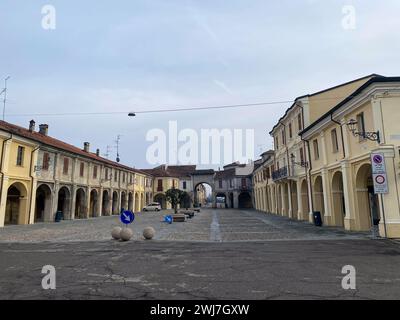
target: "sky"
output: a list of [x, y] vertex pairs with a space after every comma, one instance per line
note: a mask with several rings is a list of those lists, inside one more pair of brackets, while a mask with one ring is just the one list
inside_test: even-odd
[[[396, 0], [337, 0], [284, 0], [276, 1], [254, 0], [126, 0], [103, 1], [98, 0], [74, 1], [0, 0], [0, 88], [5, 77], [9, 75], [7, 95], [6, 121], [27, 127], [29, 120], [49, 124], [49, 135], [83, 148], [83, 141], [90, 142], [92, 152], [98, 147], [104, 155], [108, 145], [112, 147], [108, 158], [116, 159], [115, 142], [117, 135], [121, 135], [119, 152], [122, 163], [138, 168], [154, 167], [145, 154], [152, 142], [145, 140], [149, 131], [157, 127], [167, 132], [169, 121], [177, 121], [178, 130], [189, 128], [200, 134], [200, 129], [254, 129], [254, 158], [273, 146], [268, 132], [291, 104], [286, 101], [373, 73], [391, 76], [400, 76], [400, 1]], [[274, 101], [283, 102], [262, 106], [167, 113], [138, 113], [136, 117], [128, 117], [127, 112], [179, 108], [261, 103]], [[43, 29], [43, 21], [48, 12], [41, 13], [44, 5], [51, 5], [55, 10], [55, 29]], [[207, 165], [200, 163], [200, 167], [218, 167], [224, 164], [223, 157], [220, 162]], [[349, 20], [348, 6], [353, 9], [355, 20]], [[83, 115], [78, 113], [95, 113], [90, 115]]]

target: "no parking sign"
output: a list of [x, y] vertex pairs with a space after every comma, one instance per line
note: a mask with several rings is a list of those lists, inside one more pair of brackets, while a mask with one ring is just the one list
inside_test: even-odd
[[386, 172], [385, 159], [384, 154], [381, 153], [371, 154], [372, 173], [373, 177], [374, 189], [375, 194], [386, 194], [389, 192], [388, 187], [387, 176]]

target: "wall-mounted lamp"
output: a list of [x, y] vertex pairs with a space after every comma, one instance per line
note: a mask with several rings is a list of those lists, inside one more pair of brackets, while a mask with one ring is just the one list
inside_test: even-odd
[[358, 132], [357, 130], [357, 126], [358, 122], [356, 120], [352, 119], [347, 123], [347, 126], [349, 130], [355, 137], [359, 136], [365, 139], [367, 139], [371, 141], [377, 141], [379, 144], [380, 142], [380, 135], [379, 131], [373, 132], [367, 132], [363, 131]]
[[308, 162], [303, 162], [305, 161], [299, 162], [295, 162], [295, 157], [292, 153], [291, 155], [291, 159], [292, 165], [296, 165], [304, 168], [308, 168]]

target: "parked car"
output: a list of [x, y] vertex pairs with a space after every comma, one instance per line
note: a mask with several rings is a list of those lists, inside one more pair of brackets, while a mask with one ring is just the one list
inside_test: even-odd
[[144, 207], [142, 211], [160, 211], [161, 209], [161, 204], [156, 202], [152, 202], [154, 203], [151, 203]]

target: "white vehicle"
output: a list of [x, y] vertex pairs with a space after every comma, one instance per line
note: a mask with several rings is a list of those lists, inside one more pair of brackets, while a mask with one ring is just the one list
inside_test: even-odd
[[154, 203], [151, 203], [144, 207], [142, 211], [160, 211], [161, 209], [161, 204], [156, 202], [152, 202]]

